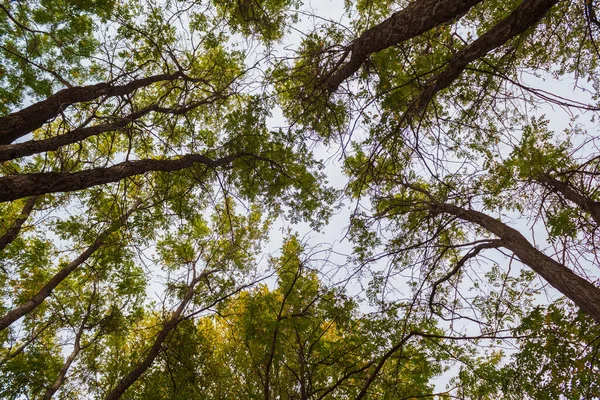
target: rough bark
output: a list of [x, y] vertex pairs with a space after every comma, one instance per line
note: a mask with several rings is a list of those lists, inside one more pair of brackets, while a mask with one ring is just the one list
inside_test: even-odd
[[559, 0], [525, 0], [507, 17], [473, 42], [461, 50], [452, 57], [443, 72], [436, 76], [427, 86], [414, 104], [413, 114], [425, 108], [436, 93], [450, 86], [455, 79], [459, 77], [468, 64], [482, 57], [491, 51], [504, 44], [514, 37], [524, 32], [541, 20], [546, 13], [556, 4]]
[[61, 135], [41, 140], [33, 140], [21, 143], [4, 145], [0, 145], [0, 162], [11, 160], [48, 151], [56, 150], [60, 147], [81, 141], [93, 136], [99, 135], [103, 133], [120, 130], [136, 119], [140, 118], [145, 113], [137, 112], [126, 116], [116, 122], [88, 127], [78, 128]]
[[86, 86], [81, 86], [64, 89], [45, 99], [26, 108], [0, 118], [0, 145], [11, 143], [15, 140], [39, 128], [45, 123], [55, 117], [62, 111], [72, 104], [89, 101], [106, 96], [118, 96], [128, 94], [140, 88], [162, 81], [170, 81], [182, 77], [182, 73], [162, 74], [134, 80], [124, 85], [115, 85], [111, 83], [102, 83]]
[[372, 54], [415, 37], [434, 27], [452, 20], [464, 14], [472, 7], [483, 0], [417, 0], [412, 3], [402, 10], [395, 13], [389, 18], [366, 31], [349, 45], [349, 50], [351, 54], [350, 60], [338, 69], [332, 72], [325, 82], [329, 92], [335, 91], [341, 83], [354, 74], [368, 58]]
[[537, 181], [543, 184], [556, 192], [560, 193], [566, 199], [576, 204], [580, 208], [589, 213], [595, 222], [600, 225], [600, 202], [595, 201], [581, 194], [572, 188], [569, 184], [556, 179], [547, 174], [543, 174], [537, 178]]
[[489, 231], [502, 240], [503, 246], [511, 251], [523, 262], [543, 278], [552, 286], [574, 302], [579, 307], [600, 324], [600, 288], [574, 273], [571, 269], [549, 257], [532, 245], [521, 233], [496, 219], [478, 211], [464, 209], [450, 204], [433, 203], [430, 210], [435, 213], [444, 213], [453, 215], [465, 221], [471, 222]]
[[28, 301], [6, 313], [4, 316], [0, 317], [0, 332], [25, 315], [29, 313], [42, 303], [65, 278], [77, 268], [85, 262], [103, 245], [110, 234], [119, 229], [132, 213], [140, 207], [142, 201], [137, 201], [120, 219], [116, 221], [106, 230], [99, 235], [92, 245], [91, 245], [73, 261], [59, 271]]
[[33, 209], [38, 198], [38, 196], [31, 196], [26, 202], [18, 218], [14, 221], [12, 225], [0, 238], [0, 252], [17, 237], [22, 227], [23, 223], [27, 220]]
[[10, 201], [25, 197], [51, 193], [76, 191], [95, 186], [118, 181], [131, 176], [143, 174], [152, 171], [160, 171], [169, 172], [176, 171], [191, 167], [195, 164], [202, 164], [212, 168], [224, 166], [239, 158], [250, 154], [239, 153], [214, 160], [201, 154], [191, 154], [185, 155], [178, 159], [169, 159], [165, 160], [151, 159], [128, 161], [120, 163], [110, 167], [93, 169], [76, 172], [53, 172], [13, 175], [6, 176], [0, 178], [0, 202]]

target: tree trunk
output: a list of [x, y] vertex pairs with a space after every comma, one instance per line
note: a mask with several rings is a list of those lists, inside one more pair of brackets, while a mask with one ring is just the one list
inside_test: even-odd
[[95, 186], [118, 181], [128, 177], [152, 171], [160, 171], [169, 172], [176, 171], [191, 167], [195, 164], [203, 164], [211, 168], [215, 168], [226, 165], [237, 159], [249, 154], [240, 153], [214, 160], [201, 154], [189, 154], [177, 159], [160, 160], [156, 159], [150, 159], [127, 161], [105, 168], [98, 168], [70, 173], [66, 172], [52, 172], [14, 175], [10, 175], [0, 178], [0, 202], [10, 201], [25, 197], [50, 193], [76, 191]]
[[120, 398], [131, 385], [136, 382], [139, 378], [151, 365], [158, 355], [163, 344], [168, 335], [176, 326], [180, 321], [181, 314], [193, 297], [195, 285], [207, 274], [202, 274], [191, 282], [189, 288], [177, 309], [169, 320], [165, 322], [162, 329], [158, 334], [153, 345], [144, 360], [132, 371], [124, 377], [121, 380], [111, 392], [107, 395], [106, 400], [115, 400]]
[[349, 61], [336, 70], [332, 71], [326, 82], [327, 87], [330, 92], [335, 91], [341, 83], [354, 74], [368, 58], [372, 54], [415, 37], [441, 24], [452, 20], [464, 14], [472, 7], [483, 0], [417, 0], [408, 5], [405, 9], [395, 13], [389, 18], [366, 31], [350, 44], [351, 57]]
[[24, 222], [25, 222], [33, 210], [33, 209], [38, 198], [38, 196], [31, 196], [26, 202], [20, 214], [9, 229], [0, 237], [0, 252], [15, 239], [18, 235]]
[[91, 246], [90, 246], [74, 260], [54, 275], [33, 297], [23, 304], [13, 309], [0, 318], [0, 332], [22, 317], [30, 312], [40, 305], [66, 277], [78, 267], [86, 261], [101, 247], [108, 236], [113, 232], [120, 228], [121, 226], [133, 212], [139, 208], [141, 201], [138, 200], [120, 219], [111, 224], [109, 228], [100, 234]]
[[416, 113], [425, 108], [435, 94], [451, 85], [454, 80], [462, 73], [468, 64], [480, 58], [536, 24], [559, 0], [524, 0], [511, 14], [473, 42], [454, 55], [450, 60], [445, 70], [435, 77], [432, 81], [423, 91], [414, 105], [412, 112]]
[[494, 234], [502, 240], [504, 247], [512, 251], [519, 259], [542, 277], [552, 286], [574, 302], [579, 307], [600, 324], [600, 289], [565, 266], [549, 257], [534, 247], [521, 233], [498, 220], [478, 211], [468, 210], [449, 204], [436, 203], [431, 206], [431, 212], [451, 214], [463, 220], [474, 223]]

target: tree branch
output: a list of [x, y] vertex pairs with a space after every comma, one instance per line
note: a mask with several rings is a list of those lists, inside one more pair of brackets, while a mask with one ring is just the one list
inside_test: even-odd
[[576, 204], [580, 208], [589, 213], [595, 222], [600, 226], [600, 202], [595, 201], [588, 197], [579, 193], [568, 184], [552, 177], [548, 174], [541, 174], [536, 180], [554, 191], [563, 195], [567, 199]]
[[519, 259], [542, 277], [551, 285], [571, 300], [598, 323], [600, 323], [600, 288], [574, 273], [571, 269], [549, 257], [529, 243], [523, 235], [515, 229], [492, 217], [478, 211], [462, 208], [454, 205], [441, 203], [431, 203], [430, 210], [435, 213], [444, 213], [453, 215], [465, 221], [471, 222], [489, 231], [501, 239], [504, 247], [512, 251]]
[[91, 245], [73, 261], [59, 271], [30, 299], [26, 302], [8, 312], [0, 318], [0, 332], [25, 315], [29, 313], [42, 303], [65, 278], [78, 267], [89, 259], [105, 242], [109, 235], [119, 229], [125, 222], [140, 206], [143, 203], [138, 199], [134, 204], [121, 218], [114, 222], [104, 231], [99, 235], [92, 245]]
[[384, 354], [367, 380], [365, 384], [355, 399], [356, 400], [360, 400], [366, 395], [369, 388], [376, 378], [379, 372], [389, 358], [397, 351], [402, 348], [407, 341], [412, 338], [415, 334], [414, 332], [410, 332], [410, 333], [403, 337], [400, 341]]
[[143, 174], [152, 171], [172, 172], [191, 167], [195, 164], [203, 164], [210, 168], [216, 168], [227, 165], [237, 159], [252, 155], [248, 153], [238, 153], [214, 160], [204, 155], [198, 154], [187, 154], [178, 159], [168, 159], [164, 160], [150, 159], [127, 161], [109, 167], [93, 169], [75, 172], [51, 172], [15, 175], [11, 175], [0, 178], [0, 202], [12, 201], [24, 197], [52, 193], [76, 191], [95, 186], [118, 181], [131, 176]]
[[156, 112], [174, 115], [181, 115], [196, 108], [213, 102], [226, 97], [226, 95], [220, 94], [216, 94], [180, 107], [167, 108], [156, 104], [144, 108], [119, 118], [115, 122], [88, 127], [77, 128], [64, 134], [46, 139], [40, 140], [33, 140], [21, 143], [13, 144], [0, 145], [0, 162], [49, 151], [55, 150], [63, 146], [75, 143], [106, 132], [121, 130], [129, 124], [152, 112]]
[[448, 280], [457, 273], [464, 265], [467, 261], [477, 256], [482, 249], [497, 248], [503, 245], [501, 240], [491, 240], [491, 241], [484, 243], [479, 244], [473, 248], [463, 256], [449, 272], [435, 282], [433, 283], [431, 292], [429, 300], [429, 308], [433, 315], [434, 312], [433, 307], [435, 296], [436, 291], [438, 286], [444, 282]]
[[80, 86], [64, 89], [47, 98], [24, 109], [10, 114], [0, 118], [0, 144], [10, 144], [15, 140], [39, 128], [45, 123], [53, 118], [70, 105], [93, 100], [105, 96], [119, 96], [129, 94], [140, 88], [162, 81], [172, 81], [183, 77], [187, 80], [196, 81], [195, 79], [185, 77], [183, 73], [177, 72], [172, 74], [161, 74], [133, 80], [123, 85], [115, 85], [111, 82], [85, 86]]
[[395, 13], [389, 18], [366, 31], [349, 45], [351, 52], [350, 60], [335, 71], [331, 72], [326, 81], [327, 89], [331, 92], [336, 91], [340, 84], [354, 74], [368, 58], [371, 54], [408, 40], [421, 34], [432, 28], [461, 16], [482, 0], [418, 0], [411, 3], [404, 9]]
[[20, 214], [17, 219], [13, 222], [12, 226], [0, 237], [0, 252], [15, 239], [18, 235], [24, 222], [26, 221], [33, 210], [35, 204], [39, 197], [37, 196], [31, 196], [26, 202]]
[[193, 297], [195, 291], [195, 287], [198, 282], [209, 274], [215, 272], [213, 270], [202, 273], [192, 280], [187, 291], [175, 312], [169, 320], [163, 323], [163, 328], [158, 334], [150, 350], [142, 362], [132, 371], [120, 380], [113, 390], [107, 395], [106, 400], [115, 400], [120, 398], [125, 392], [150, 366], [158, 355], [162, 346], [168, 335], [182, 319], [181, 315], [184, 310]]
[[473, 42], [458, 52], [451, 58], [443, 72], [433, 78], [412, 106], [412, 112], [409, 108], [410, 113], [415, 114], [425, 109], [435, 94], [450, 86], [455, 79], [459, 77], [469, 63], [480, 58], [536, 24], [559, 0], [525, 0], [507, 17]]

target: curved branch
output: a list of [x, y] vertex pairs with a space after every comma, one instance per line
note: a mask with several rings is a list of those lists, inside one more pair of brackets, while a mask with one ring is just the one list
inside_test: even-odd
[[160, 352], [162, 346], [168, 335], [182, 319], [181, 315], [189, 303], [192, 299], [194, 295], [196, 285], [200, 280], [216, 271], [214, 270], [204, 272], [199, 275], [189, 284], [188, 289], [178, 307], [169, 320], [163, 323], [163, 327], [157, 336], [150, 350], [142, 362], [132, 371], [120, 380], [113, 390], [106, 396], [106, 400], [115, 400], [120, 398], [131, 385], [136, 382], [139, 378], [152, 364]]
[[286, 317], [283, 317], [283, 313], [285, 306], [287, 300], [291, 294], [294, 287], [300, 277], [301, 272], [302, 264], [300, 264], [295, 274], [292, 282], [290, 286], [284, 296], [278, 313], [275, 327], [271, 341], [271, 344], [269, 353], [269, 357], [265, 366], [264, 395], [265, 400], [269, 400], [270, 396], [270, 377], [271, 367], [275, 354], [275, 350], [279, 329], [279, 323]]
[[368, 378], [365, 384], [355, 399], [356, 400], [360, 400], [366, 395], [369, 388], [376, 378], [379, 372], [383, 367], [386, 362], [393, 354], [404, 346], [409, 339], [415, 336], [415, 332], [411, 332], [405, 336], [395, 345], [387, 352], [383, 355], [379, 362], [376, 366], [374, 370]]
[[334, 391], [346, 381], [354, 375], [360, 373], [369, 368], [374, 364], [374, 361], [370, 361], [363, 366], [355, 370], [348, 372], [344, 375], [334, 384], [322, 393], [316, 400], [322, 400], [327, 396]]
[[71, 366], [83, 348], [88, 347], [93, 342], [98, 339], [100, 330], [88, 344], [84, 345], [81, 344], [81, 340], [84, 333], [87, 328], [86, 325], [89, 318], [92, 312], [92, 305], [94, 300], [97, 295], [97, 288], [95, 284], [90, 301], [87, 306], [84, 316], [83, 316], [76, 333], [72, 351], [63, 364], [55, 380], [51, 386], [47, 388], [41, 400], [50, 400], [63, 384], [67, 374]]
[[496, 248], [500, 247], [503, 241], [495, 239], [485, 243], [482, 243], [474, 247], [462, 257], [450, 271], [442, 277], [433, 283], [431, 292], [429, 300], [429, 308], [433, 315], [434, 312], [433, 307], [435, 295], [438, 286], [447, 281], [459, 271], [466, 262], [472, 258], [476, 257], [482, 249]]
[[42, 326], [39, 330], [33, 332], [18, 348], [11, 352], [8, 352], [6, 356], [0, 361], [0, 366], [4, 365], [8, 361], [12, 359], [20, 354], [32, 343], [37, 339], [39, 335], [43, 333], [53, 322], [51, 318], [45, 323]]

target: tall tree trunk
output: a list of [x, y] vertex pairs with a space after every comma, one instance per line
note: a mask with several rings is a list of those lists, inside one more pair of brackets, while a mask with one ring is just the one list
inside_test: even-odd
[[547, 174], [538, 176], [537, 181], [543, 184], [547, 187], [560, 194], [583, 210], [589, 213], [595, 222], [600, 226], [600, 202], [595, 201], [573, 189], [573, 187], [567, 183], [554, 178]]
[[559, 0], [525, 0], [507, 17], [473, 42], [454, 55], [444, 70], [431, 81], [414, 103], [414, 108], [408, 112], [416, 113], [425, 108], [436, 93], [450, 86], [455, 79], [462, 73], [469, 63], [480, 58], [536, 24]]
[[132, 371], [120, 380], [113, 390], [107, 395], [106, 400], [115, 400], [120, 398], [130, 386], [134, 384], [140, 377], [151, 365], [159, 353], [164, 342], [168, 335], [176, 326], [181, 320], [181, 315], [193, 297], [196, 284], [208, 273], [202, 273], [191, 282], [186, 293], [183, 298], [178, 307], [169, 320], [164, 323], [162, 329], [158, 334], [151, 348], [146, 356], [140, 364]]
[[463, 220], [476, 224], [494, 234], [502, 240], [504, 247], [512, 251], [519, 259], [542, 277], [552, 286], [574, 302], [579, 307], [600, 324], [600, 288], [574, 273], [571, 269], [549, 257], [533, 246], [520, 232], [496, 219], [478, 211], [464, 209], [450, 204], [434, 203], [430, 208], [433, 213], [444, 213], [453, 215]]
[[105, 96], [117, 96], [129, 94], [140, 88], [162, 81], [171, 81], [179, 78], [183, 75], [179, 72], [172, 74], [162, 74], [134, 80], [124, 85], [115, 85], [111, 83], [101, 83], [93, 85], [67, 88], [62, 90], [47, 98], [26, 108], [0, 118], [0, 144], [10, 144], [15, 140], [39, 128], [45, 123], [55, 117], [62, 111], [72, 104], [89, 101]]
[[15, 239], [18, 235], [24, 222], [25, 222], [33, 210], [33, 209], [38, 198], [38, 196], [31, 196], [26, 202], [20, 214], [17, 218], [13, 223], [11, 227], [0, 237], [0, 252]]
[[0, 162], [58, 149], [59, 147], [79, 142], [93, 136], [99, 135], [106, 132], [122, 130], [124, 127], [151, 112], [156, 112], [174, 115], [181, 115], [203, 105], [205, 105], [226, 97], [226, 94], [217, 94], [208, 97], [202, 100], [196, 101], [186, 105], [169, 108], [156, 104], [144, 108], [121, 117], [115, 122], [93, 126], [76, 128], [62, 135], [40, 140], [33, 140], [21, 143], [0, 145]]
[[351, 56], [349, 61], [336, 70], [332, 71], [326, 81], [327, 89], [332, 92], [336, 90], [340, 84], [354, 74], [368, 58], [372, 54], [403, 42], [424, 33], [430, 29], [459, 17], [465, 13], [472, 7], [483, 0], [418, 0], [411, 3], [404, 9], [395, 13], [387, 19], [366, 31], [349, 45]]

